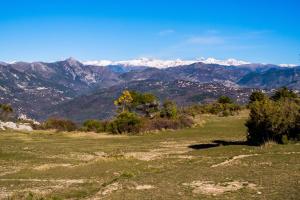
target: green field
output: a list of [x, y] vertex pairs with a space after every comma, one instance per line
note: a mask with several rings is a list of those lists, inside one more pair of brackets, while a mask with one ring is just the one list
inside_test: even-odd
[[248, 146], [244, 143], [246, 130], [244, 124], [247, 114], [243, 112], [240, 116], [227, 117], [205, 116], [201, 127], [177, 131], [167, 131], [141, 136], [116, 136], [104, 134], [88, 133], [64, 133], [35, 131], [28, 133], [15, 132], [11, 131], [0, 132], [0, 199], [141, 199], [296, 199], [300, 197], [300, 144], [277, 145], [271, 143], [261, 147]]

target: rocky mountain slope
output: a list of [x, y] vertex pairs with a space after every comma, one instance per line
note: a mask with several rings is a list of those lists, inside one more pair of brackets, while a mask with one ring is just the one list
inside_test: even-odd
[[117, 98], [121, 93], [125, 89], [143, 92], [149, 92], [155, 94], [162, 101], [168, 99], [174, 100], [180, 105], [187, 105], [202, 102], [212, 102], [220, 96], [222, 95], [226, 95], [236, 100], [236, 102], [241, 104], [246, 103], [250, 94], [252, 93], [253, 89], [245, 88], [241, 88], [226, 86], [220, 83], [212, 82], [214, 83], [203, 83], [180, 80], [166, 81], [161, 80], [147, 79], [149, 80], [133, 81], [103, 89], [87, 95], [83, 95], [53, 108], [50, 113], [43, 115], [48, 117], [52, 116], [69, 118], [76, 121], [82, 121], [86, 119], [93, 119], [98, 118], [103, 119], [112, 117], [114, 113], [115, 107], [112, 101]]
[[19, 62], [11, 64], [0, 64], [0, 101], [3, 103], [11, 103], [18, 113], [25, 113], [31, 117], [39, 119], [41, 111], [46, 110], [65, 101], [85, 93], [91, 90], [95, 87], [103, 88], [119, 83], [118, 75], [105, 67], [91, 66], [86, 66], [73, 59], [66, 59], [68, 60], [52, 63], [35, 62], [31, 63]]
[[249, 87], [270, 88], [276, 88], [284, 86], [286, 86], [292, 89], [296, 90], [300, 90], [300, 67], [296, 67], [292, 68], [273, 68], [269, 70], [259, 73], [261, 72], [256, 72], [250, 73], [246, 75], [240, 80], [238, 82], [240, 85]]

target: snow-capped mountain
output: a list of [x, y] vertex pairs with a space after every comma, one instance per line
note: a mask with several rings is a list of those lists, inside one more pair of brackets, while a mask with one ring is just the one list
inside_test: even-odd
[[219, 60], [214, 58], [210, 58], [204, 59], [206, 58], [201, 58], [199, 61], [206, 64], [217, 64], [225, 66], [238, 66], [243, 65], [250, 64], [250, 62], [246, 62], [246, 61], [239, 60], [232, 58], [225, 60]]
[[114, 65], [131, 66], [142, 66], [147, 67], [162, 68], [175, 67], [184, 65], [188, 65], [200, 62], [207, 64], [217, 64], [227, 66], [237, 66], [241, 65], [250, 64], [250, 62], [243, 61], [234, 59], [220, 60], [213, 58], [206, 58], [208, 59], [203, 58], [192, 60], [183, 60], [181, 59], [169, 60], [153, 59], [147, 58], [142, 58], [138, 59], [129, 60], [117, 61], [103, 60], [95, 61], [90, 61], [82, 62], [87, 65], [108, 66]]
[[82, 62], [87, 65], [107, 66], [117, 65], [128, 66], [134, 66], [139, 67], [141, 66], [146, 67], [163, 68], [174, 67], [183, 65], [187, 65], [195, 63], [200, 61], [194, 60], [180, 60], [182, 59], [168, 60], [152, 59], [146, 58], [142, 58], [138, 59], [129, 60], [117, 61], [102, 60], [96, 61], [90, 61]]
[[280, 67], [284, 67], [291, 68], [298, 66], [294, 64], [279, 64]]
[[[226, 66], [243, 66], [253, 64], [255, 64], [253, 62], [249, 62], [232, 58], [231, 58], [224, 60], [213, 58], [211, 57], [207, 58], [203, 58], [203, 57], [199, 59], [187, 60], [178, 59], [172, 60], [153, 59], [151, 58], [144, 58], [128, 60], [117, 61], [105, 60], [98, 60], [81, 62], [86, 65], [105, 66], [114, 66], [135, 67], [151, 67], [163, 69], [164, 68], [174, 67], [193, 64], [196, 63], [201, 62], [205, 64], [216, 64]], [[298, 65], [292, 64], [280, 64], [277, 66], [284, 67], [295, 67]], [[263, 66], [268, 64], [256, 64], [254, 65], [258, 65]]]

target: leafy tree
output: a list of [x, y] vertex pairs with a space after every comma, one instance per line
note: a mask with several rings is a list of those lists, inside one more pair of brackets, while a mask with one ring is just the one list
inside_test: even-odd
[[259, 91], [256, 91], [252, 92], [252, 93], [249, 98], [249, 103], [252, 103], [256, 101], [262, 101], [266, 99], [267, 98], [268, 98], [263, 92]]
[[136, 112], [140, 112], [146, 116], [149, 117], [151, 117], [152, 113], [158, 112], [159, 102], [156, 96], [150, 93], [141, 93], [134, 91], [130, 91], [130, 93], [133, 99], [131, 106], [131, 110], [135, 110]]
[[114, 103], [119, 109], [119, 111], [124, 112], [129, 110], [130, 106], [133, 101], [133, 99], [130, 92], [128, 90], [124, 90], [122, 93], [122, 94], [118, 99], [114, 101]]
[[223, 104], [232, 104], [233, 102], [233, 101], [230, 97], [226, 96], [221, 96], [220, 98], [219, 96], [218, 103]]
[[290, 98], [295, 99], [299, 96], [291, 90], [290, 90], [286, 87], [284, 87], [280, 89], [275, 92], [275, 93], [271, 98], [272, 100], [276, 101], [286, 98]]
[[161, 117], [165, 117], [171, 119], [176, 119], [178, 116], [178, 112], [176, 103], [172, 101], [168, 100], [166, 100], [163, 104], [160, 114]]

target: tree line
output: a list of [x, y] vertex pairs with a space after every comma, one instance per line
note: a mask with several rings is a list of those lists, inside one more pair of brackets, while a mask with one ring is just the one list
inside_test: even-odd
[[[73, 131], [78, 130], [82, 131], [105, 132], [109, 132], [113, 134], [136, 134], [167, 129], [179, 129], [191, 127], [195, 124], [194, 118], [202, 114], [211, 114], [225, 117], [238, 114], [243, 109], [249, 109], [250, 112], [249, 117], [245, 124], [247, 128], [247, 140], [249, 144], [260, 145], [266, 142], [271, 141], [283, 144], [292, 141], [300, 141], [300, 99], [299, 95], [285, 87], [278, 89], [271, 97], [260, 91], [255, 91], [250, 95], [248, 105], [244, 106], [237, 105], [231, 98], [224, 96], [219, 97], [217, 101], [205, 104], [197, 104], [179, 108], [175, 102], [170, 100], [166, 100], [161, 103], [159, 99], [154, 95], [150, 93], [142, 93], [135, 91], [126, 90], [114, 101], [117, 111], [113, 119], [109, 120], [99, 120], [95, 119], [87, 120], [81, 125], [75, 123], [70, 120], [51, 118], [38, 125], [32, 124], [33, 128], [38, 129], [55, 129], [59, 131]], [[0, 104], [0, 120], [5, 121], [10, 119], [14, 110], [9, 104]]]

